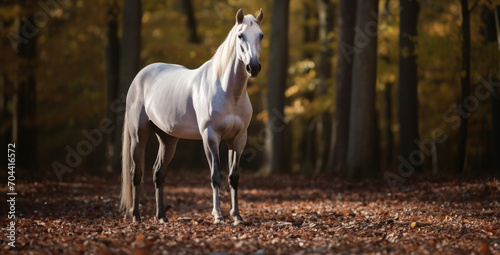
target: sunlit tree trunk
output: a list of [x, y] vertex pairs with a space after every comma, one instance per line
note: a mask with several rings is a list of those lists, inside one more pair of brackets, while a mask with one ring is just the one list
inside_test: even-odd
[[360, 50], [354, 56], [352, 84], [352, 90], [349, 141], [347, 160], [347, 172], [344, 176], [348, 179], [369, 177], [374, 175], [379, 168], [376, 163], [374, 148], [375, 138], [375, 95], [377, 64], [377, 54], [378, 0], [358, 0], [357, 5], [356, 25], [357, 29], [355, 39], [363, 37], [368, 40], [355, 40], [355, 47]]
[[468, 121], [468, 111], [464, 104], [465, 100], [470, 94], [470, 14], [467, 0], [461, 0], [462, 14], [462, 35], [463, 39], [462, 46], [462, 61], [461, 84], [461, 102], [463, 113], [464, 114], [460, 114], [460, 124], [459, 139], [455, 170], [458, 172], [463, 172], [465, 167], [467, 137]]
[[[141, 0], [124, 0], [123, 13], [122, 39], [120, 57], [120, 68], [118, 97], [121, 101], [121, 106], [117, 114], [118, 118], [115, 139], [115, 151], [121, 151], [121, 138], [123, 126], [123, 121], [125, 101], [124, 99], [127, 93], [133, 79], [140, 69], [141, 34], [141, 21], [142, 15]], [[120, 163], [120, 153], [115, 153], [114, 165], [118, 166]]]
[[354, 46], [354, 29], [356, 21], [356, 1], [352, 0], [339, 0], [339, 7], [338, 22], [339, 26], [338, 49], [338, 58], [336, 80], [336, 107], [334, 117], [332, 124], [332, 137], [330, 147], [328, 169], [335, 172], [339, 173], [345, 169], [348, 147], [350, 110], [351, 98], [352, 74], [352, 57], [348, 52], [348, 46]]
[[266, 172], [275, 172], [284, 171], [283, 167], [286, 159], [284, 155], [285, 130], [284, 115], [284, 92], [286, 88], [286, 83], [288, 63], [288, 40], [289, 0], [274, 0], [271, 21], [270, 44], [270, 54], [268, 71], [269, 75], [267, 103], [268, 119], [267, 125], [268, 131], [266, 139], [266, 162], [263, 170]]
[[[401, 12], [400, 17], [399, 52], [399, 66], [398, 111], [400, 130], [400, 156], [408, 162], [420, 161], [420, 159], [410, 159], [410, 155], [421, 155], [418, 142], [419, 135], [418, 128], [418, 91], [417, 56], [415, 52], [416, 39], [417, 35], [417, 24], [419, 8], [417, 1], [413, 0], [400, 0], [400, 8]], [[421, 169], [421, 165], [415, 163], [413, 166], [415, 170]]]
[[197, 29], [197, 24], [191, 0], [179, 0], [179, 4], [182, 10], [186, 16], [186, 27], [189, 31], [189, 35], [188, 42], [193, 43], [200, 43], [200, 40], [198, 36]]
[[[111, 120], [114, 125], [116, 125], [118, 121], [116, 114], [116, 109], [113, 109], [113, 102], [119, 99], [118, 95], [119, 77], [119, 66], [120, 48], [118, 37], [118, 22], [119, 10], [117, 1], [113, 1], [110, 5], [108, 11], [105, 32], [105, 51], [106, 73], [106, 115], [109, 120]], [[122, 141], [114, 141], [117, 137], [115, 128], [114, 132], [107, 134], [106, 141], [106, 146], [107, 170], [112, 172], [112, 169], [119, 169], [119, 165], [113, 165], [117, 161], [113, 161], [115, 154], [120, 152], [114, 146]]]
[[[12, 142], [16, 143], [16, 166], [21, 169], [26, 169], [32, 173], [36, 170], [37, 140], [36, 115], [36, 82], [35, 78], [36, 60], [36, 46], [38, 34], [38, 29], [32, 13], [17, 21], [18, 26], [17, 30], [19, 35], [30, 39], [25, 42], [19, 43], [17, 47], [18, 67], [19, 72], [15, 86], [14, 98], [13, 102], [14, 106], [13, 121], [13, 133]], [[25, 6], [20, 8], [29, 8]]]

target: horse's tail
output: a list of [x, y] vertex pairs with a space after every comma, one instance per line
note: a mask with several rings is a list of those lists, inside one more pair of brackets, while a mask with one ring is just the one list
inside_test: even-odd
[[127, 114], [125, 113], [124, 123], [123, 127], [122, 148], [122, 178], [121, 197], [120, 210], [125, 211], [125, 218], [131, 214], [131, 210], [133, 206], [132, 187], [130, 166], [131, 166], [130, 143], [130, 134], [128, 128]]

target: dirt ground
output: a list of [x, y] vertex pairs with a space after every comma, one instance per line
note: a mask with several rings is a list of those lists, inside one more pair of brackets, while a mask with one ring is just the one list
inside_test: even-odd
[[120, 182], [119, 178], [81, 177], [69, 182], [49, 181], [26, 183], [19, 180], [16, 184], [16, 211], [17, 215], [15, 248], [8, 248], [6, 236], [7, 214], [2, 212], [2, 237], [0, 244], [2, 254], [226, 254], [347, 254], [356, 253], [405, 254], [500, 254], [500, 180], [491, 178], [472, 181], [450, 177], [432, 181], [409, 180], [392, 192], [383, 179], [350, 183], [329, 175], [311, 176], [289, 174], [275, 175], [266, 178], [243, 172], [240, 181], [240, 209], [246, 225], [232, 226], [232, 220], [228, 216], [230, 208], [230, 198], [227, 183], [221, 193], [221, 207], [227, 222], [219, 225], [212, 224], [212, 195], [208, 171], [203, 174], [197, 173], [169, 174], [165, 191], [165, 201], [172, 206], [167, 212], [169, 223], [161, 224], [154, 219], [154, 192], [151, 180], [146, 178], [143, 197], [141, 201], [142, 224], [132, 223], [118, 212]]

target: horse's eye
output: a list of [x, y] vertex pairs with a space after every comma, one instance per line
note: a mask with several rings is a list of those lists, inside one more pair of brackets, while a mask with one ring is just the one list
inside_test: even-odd
[[240, 33], [238, 36], [239, 39], [242, 39], [242, 35]]
[[260, 39], [262, 40], [264, 36], [263, 34], [260, 34]]

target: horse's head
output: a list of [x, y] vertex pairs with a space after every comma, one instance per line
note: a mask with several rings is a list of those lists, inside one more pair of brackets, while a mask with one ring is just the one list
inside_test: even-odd
[[263, 36], [263, 33], [260, 26], [263, 18], [262, 8], [256, 18], [252, 15], [248, 15], [244, 16], [242, 9], [239, 9], [236, 15], [237, 34], [237, 38], [236, 49], [238, 59], [244, 63], [249, 77], [256, 77], [261, 70], [261, 66], [258, 59], [260, 55], [261, 49], [261, 44]]

